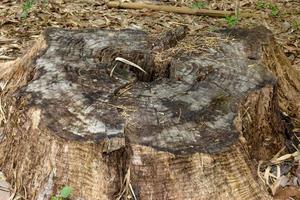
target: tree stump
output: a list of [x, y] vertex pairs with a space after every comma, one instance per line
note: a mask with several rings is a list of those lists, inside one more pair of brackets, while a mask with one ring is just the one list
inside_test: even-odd
[[99, 200], [127, 198], [139, 199], [273, 199], [256, 176], [257, 161], [270, 158], [290, 140], [291, 120], [300, 118], [300, 77], [298, 72], [293, 69], [275, 42], [271, 33], [263, 27], [226, 30], [201, 35], [202, 46], [196, 45], [192, 51], [184, 45], [197, 36], [189, 34], [185, 28], [180, 27], [156, 37], [137, 30], [77, 30], [47, 29], [26, 56], [15, 61], [0, 65], [0, 81], [1, 91], [0, 118], [1, 122], [0, 165], [15, 189], [29, 199], [47, 200], [66, 184], [74, 189], [72, 199]]

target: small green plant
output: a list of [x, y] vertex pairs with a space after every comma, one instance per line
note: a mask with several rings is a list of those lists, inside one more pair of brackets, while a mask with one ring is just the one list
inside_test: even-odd
[[238, 15], [233, 15], [231, 16], [227, 16], [225, 17], [226, 23], [227, 23], [229, 27], [233, 27], [236, 26], [239, 20], [239, 19]]
[[300, 28], [300, 20], [295, 20], [297, 19], [293, 20], [291, 24], [293, 29], [295, 30], [299, 30]]
[[276, 17], [278, 16], [279, 12], [279, 8], [277, 7], [278, 6], [272, 3], [266, 3], [263, 1], [258, 1], [256, 4], [256, 6], [257, 8], [262, 10], [265, 9], [269, 9], [271, 11], [270, 14], [271, 16]]
[[53, 197], [51, 197], [51, 200], [63, 200], [67, 199], [71, 196], [72, 192], [72, 188], [68, 186], [66, 186], [62, 188], [59, 195], [57, 195]]
[[266, 3], [262, 1], [259, 1], [256, 3], [256, 7], [259, 9], [265, 9], [266, 7]]
[[34, 4], [35, 2], [35, 0], [25, 0], [25, 1], [22, 6], [22, 9], [21, 18], [27, 18], [30, 10]]
[[268, 7], [271, 11], [271, 16], [276, 17], [278, 16], [279, 12], [279, 8], [275, 5], [271, 3], [270, 4], [269, 2]]
[[193, 3], [191, 7], [197, 9], [202, 9], [206, 7], [206, 3], [202, 1], [198, 1], [194, 3]]

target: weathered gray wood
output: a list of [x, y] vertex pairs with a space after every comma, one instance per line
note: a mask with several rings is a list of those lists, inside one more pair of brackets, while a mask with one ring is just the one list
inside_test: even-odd
[[200, 55], [175, 58], [171, 61], [171, 70], [170, 79], [157, 80], [148, 84], [143, 83], [134, 87], [129, 95], [119, 98], [118, 104], [124, 104], [125, 101], [131, 101], [125, 105], [134, 104], [137, 111], [130, 115], [128, 137], [136, 143], [150, 146], [174, 153], [185, 154], [200, 152], [212, 153], [218, 152], [235, 143], [238, 136], [237, 131], [233, 124], [234, 119], [237, 115], [239, 103], [252, 91], [262, 88], [269, 84], [274, 85], [275, 79], [267, 69], [256, 61], [249, 59], [244, 50], [244, 45], [240, 41], [224, 42], [220, 40], [218, 49], [208, 49], [208, 51]]
[[[111, 100], [114, 96], [114, 92], [129, 81], [131, 72], [125, 68], [129, 78], [116, 78], [116, 73], [121, 70], [117, 67], [112, 78], [108, 75], [116, 63], [114, 60], [116, 56], [120, 56], [129, 58], [134, 62], [144, 65], [151, 65], [150, 55], [150, 47], [145, 33], [130, 30], [117, 32], [113, 31], [98, 30], [82, 31], [69, 31], [57, 29], [47, 30], [45, 34], [48, 47], [43, 55], [36, 60], [35, 68], [36, 72], [35, 77], [21, 93], [22, 96], [32, 93], [33, 97], [30, 100], [30, 106], [38, 106], [44, 108], [41, 120], [45, 122], [45, 126], [50, 129], [55, 133], [62, 137], [70, 139], [92, 140], [96, 141], [108, 139], [112, 141], [116, 138], [124, 138], [124, 130], [125, 120], [120, 114], [118, 110], [118, 106], [113, 104]], [[108, 151], [119, 149], [121, 146], [114, 146], [114, 142], [111, 142]]]
[[[136, 69], [130, 70], [130, 66], [125, 66], [115, 61], [115, 57], [123, 57], [137, 64], [146, 69], [153, 67], [154, 59], [151, 42], [144, 32], [130, 30], [117, 32], [104, 30], [86, 31], [69, 31], [52, 29], [46, 32], [48, 47], [44, 54], [37, 59], [35, 67], [36, 73], [34, 78], [22, 92], [22, 95], [33, 94], [29, 105], [43, 107], [42, 120], [47, 127], [60, 136], [70, 139], [103, 140], [107, 139], [111, 145], [108, 151], [117, 150], [123, 146], [114, 146], [114, 138], [125, 138], [124, 129], [127, 129], [127, 136], [131, 142], [149, 146], [175, 153], [184, 154], [199, 152], [218, 152], [235, 143], [238, 137], [238, 133], [233, 125], [233, 121], [237, 114], [237, 107], [243, 98], [252, 91], [263, 87], [268, 84], [275, 84], [275, 79], [265, 68], [247, 55], [244, 49], [245, 45], [239, 41], [224, 42], [220, 40], [218, 49], [210, 49], [201, 55], [193, 56], [183, 56], [172, 58], [170, 70], [170, 79], [164, 78], [147, 83], [143, 82], [134, 82], [128, 91], [120, 95], [116, 93], [134, 79]], [[111, 70], [117, 64], [112, 77], [110, 77]], [[228, 36], [218, 34], [224, 38]]]

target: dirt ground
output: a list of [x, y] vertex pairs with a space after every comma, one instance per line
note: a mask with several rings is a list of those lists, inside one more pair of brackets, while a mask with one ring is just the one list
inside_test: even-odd
[[[118, 29], [128, 28], [135, 29], [139, 29], [152, 34], [157, 34], [181, 25], [187, 26], [190, 32], [201, 35], [201, 32], [213, 31], [231, 26], [242, 27], [253, 27], [259, 25], [263, 25], [272, 31], [279, 45], [283, 47], [285, 53], [295, 68], [300, 70], [300, 0], [241, 0], [237, 1], [225, 0], [208, 0], [204, 1], [188, 0], [166, 0], [158, 1], [152, 0], [152, 3], [159, 3], [167, 5], [185, 6], [195, 8], [234, 11], [238, 8], [240, 13], [249, 12], [254, 16], [245, 18], [240, 16], [235, 26], [231, 19], [170, 13], [146, 10], [109, 9], [107, 6], [107, 1], [99, 0], [36, 0], [31, 6], [27, 3], [31, 0], [0, 0], [0, 63], [13, 60], [24, 55], [43, 31], [48, 27], [58, 27], [70, 29], [91, 28]], [[300, 190], [294, 186], [277, 193], [278, 199], [285, 199], [290, 194], [294, 194], [295, 199], [300, 199]], [[190, 40], [191, 46], [198, 41]]]

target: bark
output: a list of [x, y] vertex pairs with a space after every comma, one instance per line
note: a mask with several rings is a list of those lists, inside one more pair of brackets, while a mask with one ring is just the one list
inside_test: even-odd
[[[0, 65], [1, 107], [0, 113], [1, 124], [0, 165], [17, 191], [23, 194], [28, 199], [48, 199], [64, 185], [69, 185], [74, 189], [73, 199], [102, 200], [135, 195], [139, 199], [272, 199], [255, 174], [257, 160], [269, 158], [280, 149], [288, 141], [292, 141], [290, 130], [299, 116], [299, 73], [291, 68], [290, 64], [274, 41], [272, 34], [262, 26], [249, 30], [241, 29], [220, 31], [216, 33], [206, 33], [207, 40], [213, 38], [215, 45], [206, 45], [205, 51], [189, 53], [181, 45], [193, 36], [184, 28], [155, 37], [138, 30], [76, 30], [50, 29], [45, 32], [30, 51], [21, 59]], [[116, 61], [117, 57], [129, 60], [144, 69], [147, 73], [129, 65]], [[161, 55], [167, 55], [167, 59], [160, 61]], [[180, 53], [174, 53], [176, 49], [181, 49]]]

